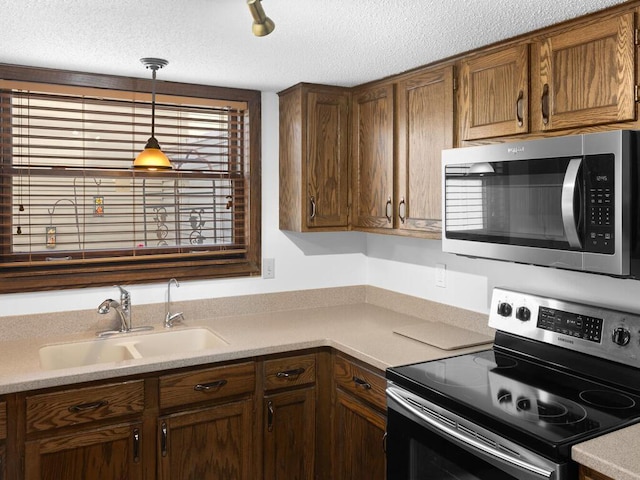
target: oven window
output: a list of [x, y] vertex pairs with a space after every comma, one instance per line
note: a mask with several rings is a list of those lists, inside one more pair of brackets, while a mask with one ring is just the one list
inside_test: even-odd
[[518, 478], [510, 475], [459, 447], [449, 442], [427, 429], [420, 426], [393, 410], [388, 410], [387, 464], [387, 480], [515, 480]]

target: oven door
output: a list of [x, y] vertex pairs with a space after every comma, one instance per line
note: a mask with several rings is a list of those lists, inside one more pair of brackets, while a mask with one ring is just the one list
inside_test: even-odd
[[388, 408], [387, 443], [387, 480], [565, 480], [577, 478], [573, 463], [558, 464], [527, 450], [437, 406], [397, 386], [390, 382], [387, 390]]

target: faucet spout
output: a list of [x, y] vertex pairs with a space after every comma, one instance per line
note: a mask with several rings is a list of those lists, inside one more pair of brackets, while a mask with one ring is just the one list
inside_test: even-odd
[[184, 320], [184, 317], [182, 312], [171, 314], [171, 286], [173, 282], [177, 289], [180, 285], [176, 278], [172, 278], [168, 281], [167, 290], [167, 296], [166, 311], [165, 322], [164, 324], [165, 328], [169, 328], [173, 327], [173, 323], [177, 318]]
[[97, 310], [99, 314], [106, 314], [110, 312], [111, 308], [114, 308], [118, 314], [121, 322], [120, 332], [127, 332], [127, 322], [126, 317], [123, 311], [121, 304], [116, 301], [112, 299], [106, 299], [99, 305]]

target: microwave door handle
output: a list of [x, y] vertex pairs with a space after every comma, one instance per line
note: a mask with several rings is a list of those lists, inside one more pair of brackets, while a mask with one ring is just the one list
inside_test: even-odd
[[574, 201], [578, 178], [579, 171], [582, 160], [581, 158], [575, 158], [570, 160], [566, 170], [563, 182], [561, 198], [561, 210], [563, 223], [566, 237], [570, 247], [581, 248], [582, 246], [578, 233], [578, 223], [575, 217]]

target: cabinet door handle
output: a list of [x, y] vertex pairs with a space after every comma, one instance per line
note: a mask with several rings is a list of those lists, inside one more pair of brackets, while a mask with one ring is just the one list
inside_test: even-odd
[[72, 413], [79, 413], [83, 412], [97, 409], [108, 405], [108, 401], [104, 400], [99, 401], [91, 402], [75, 405], [68, 407], [68, 411]]
[[544, 83], [543, 90], [541, 99], [541, 103], [542, 119], [544, 125], [548, 125], [550, 117], [549, 104], [549, 85]]
[[404, 224], [406, 219], [406, 203], [404, 197], [402, 197], [400, 203], [399, 201], [398, 212], [400, 221]]
[[161, 423], [161, 453], [162, 457], [166, 457], [167, 455], [167, 451], [168, 431], [166, 422]]
[[311, 196], [310, 199], [310, 220], [314, 220], [316, 216], [317, 210], [316, 201], [314, 196]]
[[268, 401], [267, 406], [267, 417], [268, 431], [271, 432], [273, 431], [274, 411], [273, 403], [272, 401]]
[[194, 390], [197, 391], [207, 392], [212, 390], [216, 390], [227, 384], [227, 380], [225, 379], [221, 379], [223, 380], [219, 380], [207, 383], [201, 384], [197, 384], [194, 386]]
[[372, 388], [371, 384], [369, 383], [365, 380], [356, 376], [353, 376], [352, 379], [356, 387], [361, 387], [365, 389], [366, 390], [368, 390]]
[[299, 368], [277, 372], [276, 375], [277, 378], [285, 378], [296, 377], [304, 373], [306, 369], [301, 367]]
[[385, 432], [383, 436], [382, 441], [383, 452], [386, 454], [387, 452], [387, 442], [388, 432]]
[[134, 463], [139, 463], [140, 459], [140, 432], [137, 428], [133, 430], [133, 459]]
[[392, 201], [390, 196], [389, 195], [387, 202], [386, 201], [385, 214], [389, 224], [392, 222]]
[[517, 123], [518, 127], [522, 127], [524, 123], [523, 118], [524, 95], [523, 91], [521, 90], [520, 90], [517, 98], [516, 105], [516, 113]]

